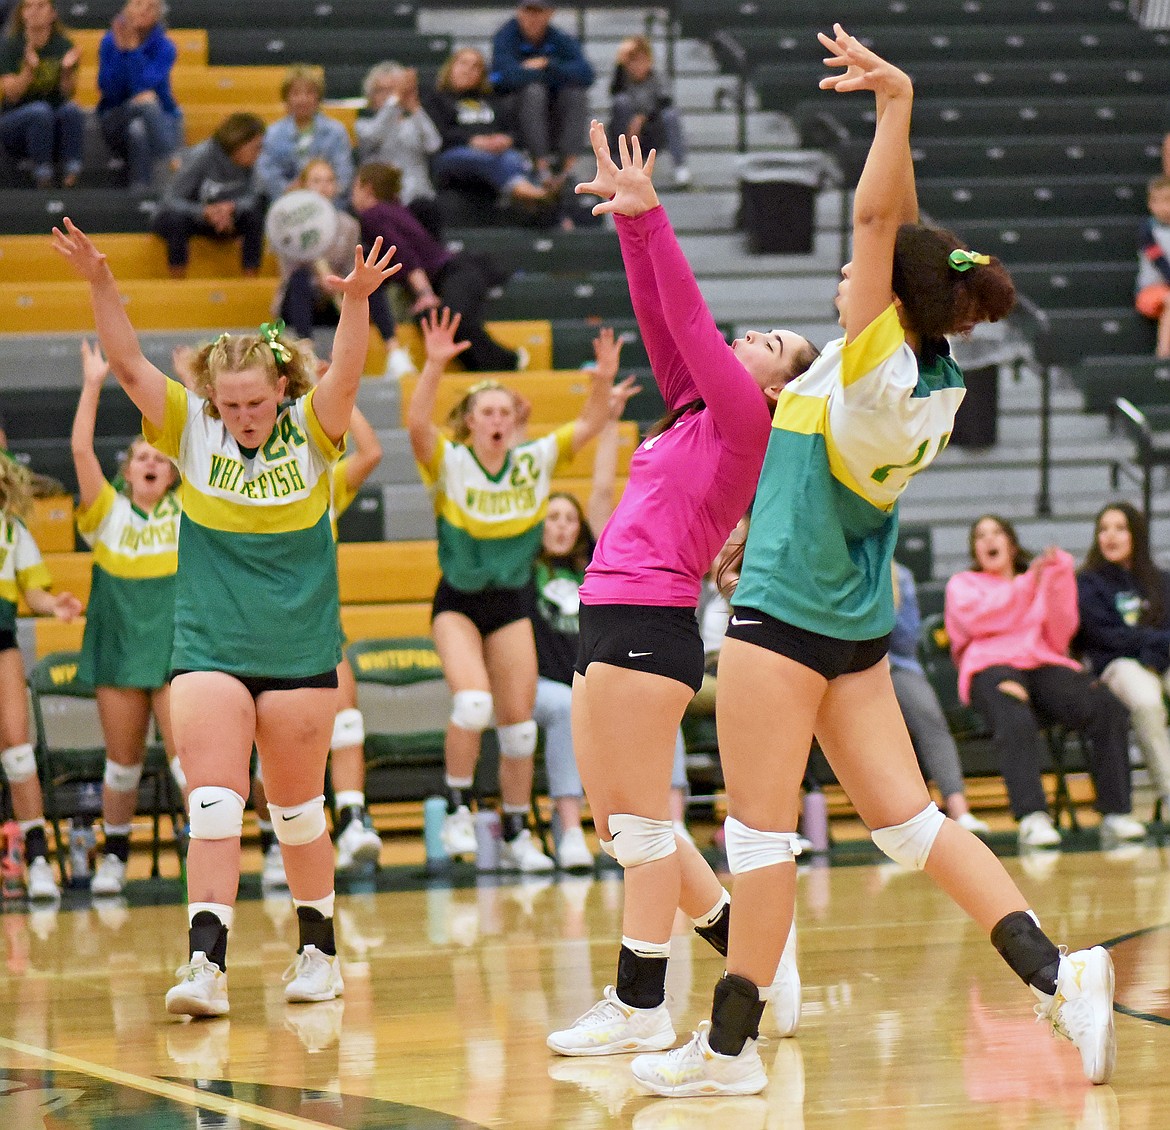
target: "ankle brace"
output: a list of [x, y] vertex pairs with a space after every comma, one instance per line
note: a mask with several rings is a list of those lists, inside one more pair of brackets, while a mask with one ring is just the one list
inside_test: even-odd
[[1030, 912], [1019, 911], [1006, 915], [991, 931], [991, 942], [1012, 970], [1026, 983], [1049, 995], [1055, 994], [1056, 974], [1059, 963], [1059, 950], [1043, 932]]
[[655, 1008], [665, 1002], [665, 980], [668, 962], [666, 957], [639, 956], [623, 945], [619, 952], [616, 992], [619, 999], [630, 1008], [646, 1009]]
[[759, 1035], [759, 1024], [764, 1008], [758, 987], [746, 978], [726, 973], [715, 987], [712, 1011], [712, 1026], [707, 1040], [713, 1051], [723, 1055], [739, 1055], [748, 1039], [757, 1039]]
[[334, 930], [334, 921], [332, 917], [327, 918], [318, 910], [310, 906], [301, 905], [296, 908], [298, 921], [299, 937], [298, 953], [303, 951], [307, 945], [313, 945], [320, 951], [331, 956], [336, 955], [336, 948]]
[[696, 933], [711, 945], [721, 956], [726, 957], [728, 950], [729, 924], [731, 907], [729, 901], [721, 906], [718, 916], [708, 925], [698, 925], [694, 927]]

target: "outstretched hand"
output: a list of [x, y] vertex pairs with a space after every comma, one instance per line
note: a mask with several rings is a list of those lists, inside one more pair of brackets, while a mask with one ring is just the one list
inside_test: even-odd
[[423, 336], [427, 361], [437, 364], [442, 370], [455, 357], [471, 346], [468, 340], [456, 342], [455, 337], [461, 318], [459, 313], [454, 313], [447, 307], [443, 307], [442, 311], [432, 310], [421, 320], [420, 326]]
[[833, 37], [818, 32], [818, 40], [831, 54], [823, 60], [826, 66], [845, 69], [840, 73], [831, 74], [820, 80], [819, 88], [842, 93], [863, 90], [871, 91], [880, 96], [893, 97], [912, 94], [913, 88], [909, 76], [860, 43], [856, 38], [848, 34], [839, 23], [834, 23]]
[[64, 230], [55, 226], [52, 230], [52, 245], [54, 250], [65, 258], [77, 273], [89, 282], [96, 282], [108, 268], [106, 255], [100, 252], [89, 238], [66, 216], [63, 220]]
[[619, 421], [622, 417], [628, 400], [639, 393], [642, 387], [637, 382], [637, 378], [632, 375], [610, 388], [609, 397], [608, 412], [610, 421]]
[[87, 339], [82, 338], [80, 348], [82, 364], [83, 382], [86, 386], [93, 385], [100, 388], [110, 371], [109, 363], [103, 355], [99, 345], [91, 345]]
[[611, 381], [616, 377], [619, 369], [621, 353], [624, 341], [621, 335], [615, 334], [613, 328], [608, 326], [602, 326], [592, 343], [595, 360], [595, 371], [600, 374], [606, 374]]
[[354, 268], [346, 278], [330, 274], [322, 280], [330, 291], [356, 300], [366, 299], [384, 282], [401, 269], [401, 262], [390, 265], [397, 248], [393, 245], [382, 255], [382, 239], [379, 235], [375, 240], [368, 256], [364, 255], [363, 250], [360, 246], [355, 247]]
[[657, 206], [659, 202], [651, 179], [657, 152], [652, 148], [644, 159], [637, 136], [628, 141], [625, 135], [619, 136], [619, 153], [620, 165], [614, 162], [604, 128], [598, 120], [592, 120], [589, 135], [597, 162], [597, 171], [593, 180], [578, 184], [575, 189], [576, 194], [590, 194], [600, 196], [603, 200], [591, 210], [594, 215], [614, 213], [632, 217], [640, 215]]

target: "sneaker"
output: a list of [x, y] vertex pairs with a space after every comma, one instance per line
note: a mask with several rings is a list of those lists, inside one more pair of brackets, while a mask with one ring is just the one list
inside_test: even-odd
[[1061, 954], [1055, 996], [1034, 1006], [1037, 1017], [1049, 1023], [1054, 1034], [1073, 1042], [1080, 1052], [1086, 1077], [1094, 1084], [1106, 1084], [1112, 1076], [1116, 1053], [1113, 1014], [1114, 973], [1112, 960], [1107, 950], [1099, 946], [1090, 949]]
[[1118, 840], [1137, 840], [1144, 839], [1147, 833], [1146, 826], [1128, 814], [1112, 813], [1103, 816], [1101, 821], [1100, 830], [1102, 837], [1108, 837]]
[[115, 855], [108, 852], [98, 863], [91, 885], [91, 894], [101, 896], [120, 895], [125, 885], [127, 864]]
[[322, 1051], [337, 1044], [341, 1038], [344, 1001], [336, 999], [321, 1002], [318, 1008], [288, 1008], [285, 1014], [284, 1027], [295, 1033], [306, 1050], [311, 1054]]
[[587, 1094], [613, 1118], [617, 1118], [628, 1101], [639, 1094], [630, 1072], [628, 1062], [623, 1059], [607, 1058], [572, 1058], [551, 1061], [548, 1068], [549, 1077], [556, 1082], [573, 1084]]
[[602, 999], [565, 1029], [551, 1033], [546, 1041], [548, 1047], [559, 1054], [569, 1056], [592, 1056], [618, 1054], [637, 1051], [657, 1051], [670, 1047], [677, 1038], [665, 1003], [650, 1009], [634, 1009], [620, 1001], [613, 986], [606, 986]]
[[468, 807], [461, 804], [453, 813], [448, 813], [444, 818], [441, 834], [442, 843], [448, 857], [464, 856], [474, 858], [477, 850], [477, 844], [472, 816]]
[[785, 1038], [795, 1035], [800, 1023], [802, 1006], [802, 987], [798, 967], [795, 923], [793, 923], [773, 981], [766, 991], [767, 999], [772, 1007], [772, 1014], [780, 1037]]
[[215, 964], [209, 961], [205, 953], [199, 951], [192, 955], [190, 961], [176, 970], [179, 982], [166, 993], [165, 1003], [167, 1012], [176, 1015], [188, 1015], [194, 1017], [211, 1017], [227, 1015], [229, 1008], [227, 989], [227, 975]]
[[412, 375], [417, 372], [416, 366], [409, 352], [402, 346], [388, 351], [383, 372], [384, 377], [394, 380], [399, 380], [406, 376]]
[[978, 836], [981, 836], [990, 833], [990, 826], [984, 821], [980, 819], [970, 812], [967, 812], [954, 819], [960, 826]]
[[679, 189], [686, 189], [690, 187], [693, 180], [691, 172], [687, 166], [679, 166], [674, 170], [673, 180], [674, 186]]
[[296, 957], [281, 978], [286, 982], [285, 998], [289, 1003], [329, 1001], [341, 996], [344, 989], [339, 958], [335, 955], [327, 955], [309, 943]]
[[554, 870], [555, 864], [540, 848], [529, 830], [525, 827], [512, 841], [501, 841], [499, 856], [499, 869], [503, 871], [520, 871], [526, 873], [540, 873]]
[[27, 892], [23, 847], [23, 834], [18, 823], [14, 821], [8, 821], [0, 829], [0, 892], [4, 899], [23, 899]]
[[726, 1056], [713, 1052], [708, 1042], [710, 1021], [703, 1021], [688, 1043], [663, 1054], [641, 1055], [632, 1060], [631, 1069], [640, 1088], [648, 1093], [677, 1098], [718, 1095], [750, 1095], [759, 1093], [767, 1085], [767, 1077], [754, 1040], [748, 1039], [738, 1056]]
[[1060, 845], [1061, 837], [1049, 814], [1043, 810], [1027, 814], [1019, 821], [1018, 840], [1020, 845], [1028, 847], [1051, 847]]
[[346, 826], [336, 841], [336, 869], [346, 870], [360, 864], [368, 862], [377, 863], [380, 856], [382, 845], [379, 835], [361, 819], [353, 818]]
[[262, 888], [287, 888], [288, 883], [279, 842], [274, 842], [267, 850], [264, 856], [261, 877]]
[[556, 850], [556, 863], [559, 868], [566, 871], [592, 869], [594, 862], [594, 858], [586, 843], [583, 831], [580, 827], [576, 826], [564, 830]]
[[29, 900], [54, 900], [59, 899], [61, 893], [52, 866], [46, 857], [38, 856], [29, 864], [27, 872], [27, 892]]

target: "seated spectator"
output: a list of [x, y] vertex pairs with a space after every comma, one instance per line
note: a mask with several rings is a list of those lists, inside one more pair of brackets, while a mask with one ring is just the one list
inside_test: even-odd
[[612, 99], [612, 115], [610, 127], [610, 145], [615, 151], [621, 134], [638, 136], [644, 153], [652, 147], [668, 150], [672, 159], [674, 184], [679, 188], [689, 187], [692, 178], [687, 163], [687, 149], [680, 115], [655, 72], [652, 46], [646, 36], [632, 36], [624, 40], [619, 47], [610, 87]]
[[399, 199], [401, 176], [396, 167], [370, 162], [359, 167], [352, 192], [352, 204], [361, 223], [362, 239], [368, 245], [381, 235], [384, 246], [396, 246], [396, 261], [402, 265], [401, 275], [414, 300], [411, 313], [418, 318], [444, 305], [460, 315], [459, 336], [470, 343], [462, 355], [466, 368], [473, 371], [506, 371], [526, 368], [528, 359], [526, 350], [510, 350], [492, 338], [483, 325], [483, 313], [488, 291], [508, 278], [488, 255], [465, 251], [453, 253], [431, 235]]
[[59, 168], [62, 188], [75, 186], [81, 169], [85, 119], [84, 112], [73, 100], [76, 87], [79, 52], [68, 37], [51, 0], [21, 0], [11, 11], [0, 46], [0, 88], [3, 97], [0, 112], [0, 144], [16, 159], [30, 163], [35, 186], [42, 188], [52, 185], [55, 168]]
[[959, 753], [938, 699], [917, 657], [921, 618], [913, 575], [905, 565], [894, 563], [895, 626], [890, 638], [889, 661], [895, 694], [919, 761], [942, 795], [947, 815], [969, 831], [982, 835], [990, 831], [987, 824], [972, 814], [967, 801]]
[[484, 56], [475, 48], [464, 48], [454, 52], [438, 72], [435, 90], [427, 96], [426, 107], [441, 135], [442, 147], [431, 163], [433, 172], [439, 183], [485, 185], [495, 191], [503, 200], [532, 205], [547, 203], [560, 189], [562, 181], [552, 182], [551, 189], [534, 182], [531, 163], [515, 142], [514, 104], [511, 99], [495, 94], [488, 81]]
[[520, 141], [534, 161], [542, 177], [553, 172], [569, 172], [581, 152], [588, 149], [588, 92], [595, 75], [576, 38], [550, 24], [556, 6], [546, 0], [522, 0], [513, 17], [503, 24], [494, 36], [490, 81], [497, 91], [517, 94]]
[[1131, 816], [1131, 786], [1128, 753], [1129, 714], [1120, 700], [1067, 654], [1078, 625], [1075, 575], [1071, 556], [1055, 546], [1034, 558], [1022, 549], [1010, 521], [988, 514], [972, 524], [969, 541], [974, 568], [952, 576], [945, 589], [945, 622], [958, 672], [960, 697], [977, 709], [991, 729], [1022, 846], [1053, 847], [1061, 840], [1049, 813], [1040, 770], [1046, 756], [1041, 727], [1054, 722], [1080, 732], [1085, 739], [1089, 770], [1095, 785], [1103, 833], [1117, 839], [1142, 839], [1146, 828]]
[[290, 68], [281, 86], [281, 96], [288, 113], [269, 127], [265, 135], [257, 168], [262, 188], [270, 201], [284, 193], [310, 160], [322, 157], [334, 169], [338, 185], [337, 203], [344, 201], [353, 180], [352, 150], [348, 133], [342, 124], [321, 112], [320, 108], [325, 92], [324, 72], [319, 66], [299, 65]]
[[1170, 279], [1170, 174], [1151, 179], [1148, 186], [1148, 215], [1143, 223], [1136, 286], [1135, 306], [1140, 313], [1157, 323], [1156, 357], [1170, 359]]
[[380, 162], [398, 167], [402, 174], [402, 200], [436, 238], [442, 238], [441, 221], [429, 172], [430, 157], [442, 148], [442, 137], [420, 102], [417, 69], [404, 67], [396, 62], [383, 62], [372, 68], [362, 83], [367, 105], [356, 118], [357, 154], [360, 162]]
[[199, 235], [218, 240], [241, 239], [242, 272], [248, 276], [258, 275], [263, 249], [264, 203], [254, 171], [266, 128], [263, 120], [253, 113], [239, 112], [229, 115], [208, 139], [183, 152], [179, 172], [167, 189], [153, 222], [153, 230], [166, 241], [168, 267], [173, 278], [186, 277], [191, 235]]
[[[324, 281], [330, 274], [342, 276], [352, 268], [355, 246], [362, 241], [359, 222], [350, 213], [337, 209], [337, 233], [332, 243], [316, 261], [309, 263], [296, 262], [284, 256], [279, 257], [280, 281], [273, 303], [273, 312], [287, 323], [301, 339], [311, 339], [314, 325], [337, 325], [340, 310], [337, 298]], [[370, 320], [378, 330], [387, 345], [386, 376], [396, 379], [415, 371], [414, 363], [397, 339], [395, 320], [384, 288], [369, 296]], [[290, 188], [312, 190], [331, 202], [337, 196], [337, 177], [327, 161], [319, 158], [310, 161]]]
[[1113, 502], [1102, 509], [1096, 517], [1094, 542], [1078, 575], [1079, 631], [1074, 642], [1087, 664], [1129, 709], [1133, 731], [1165, 814], [1170, 817], [1170, 739], [1165, 695], [1170, 689], [1170, 575], [1156, 566], [1150, 554], [1148, 526], [1141, 512], [1127, 502]]
[[182, 143], [183, 125], [182, 113], [172, 94], [170, 80], [178, 49], [165, 32], [162, 0], [128, 0], [100, 42], [98, 84], [101, 96], [96, 110], [102, 133], [110, 152], [127, 163], [130, 188], [142, 190], [151, 188], [155, 163], [171, 157]]

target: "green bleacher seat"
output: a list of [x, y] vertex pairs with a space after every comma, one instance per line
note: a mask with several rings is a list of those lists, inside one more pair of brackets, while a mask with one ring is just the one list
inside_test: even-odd
[[1135, 255], [1134, 264], [1136, 272], [1136, 249], [1138, 245], [1139, 223], [1134, 216], [1104, 216], [1099, 217], [1052, 219], [1015, 218], [955, 222], [956, 231], [975, 249], [1001, 257], [1009, 267], [1017, 264], [1092, 261], [1112, 261], [1132, 250]]
[[1148, 353], [1134, 356], [1120, 355], [1088, 356], [1070, 368], [1070, 377], [1085, 397], [1085, 410], [1091, 412], [1111, 412], [1115, 399], [1121, 395], [1141, 409], [1170, 406], [1170, 361], [1152, 357]]
[[1128, 258], [1120, 262], [1046, 264], [1018, 266], [1012, 269], [1012, 276], [1018, 292], [1025, 295], [1043, 309], [1070, 307], [1106, 307], [1127, 305], [1132, 298], [1136, 271], [1136, 263]]
[[1053, 309], [1043, 311], [1044, 320], [1033, 339], [1037, 359], [1042, 365], [1075, 366], [1086, 356], [1112, 353], [1153, 356], [1156, 326], [1130, 307], [1101, 309]]
[[[11, 443], [33, 440], [54, 440], [67, 449], [80, 389], [80, 374], [76, 387], [5, 387], [2, 396], [3, 413], [7, 434]], [[141, 414], [121, 388], [110, 383], [103, 390], [98, 407], [95, 432], [98, 436], [134, 434], [141, 429]], [[6, 384], [19, 374], [11, 373], [7, 375]], [[80, 371], [80, 359], [75, 357], [75, 368]]]
[[600, 271], [618, 272], [623, 269], [619, 243], [615, 232], [593, 229], [567, 231], [553, 230], [539, 232], [516, 228], [450, 229], [446, 234], [447, 245], [454, 250], [467, 249], [491, 254], [497, 262], [516, 272], [578, 274], [587, 275]]
[[168, 20], [173, 26], [202, 27], [212, 30], [223, 28], [255, 28], [262, 15], [270, 18], [278, 12], [280, 27], [288, 29], [354, 27], [383, 30], [388, 29], [412, 29], [416, 27], [419, 4], [407, 0], [278, 0], [274, 7], [263, 13], [235, 0], [170, 0]]
[[289, 64], [311, 61], [327, 68], [333, 64], [361, 64], [367, 66], [392, 58], [406, 66], [437, 67], [450, 55], [453, 41], [450, 36], [406, 31], [328, 26], [324, 28], [288, 28], [281, 25], [275, 27], [252, 27], [209, 32], [209, 62], [214, 65]]
[[899, 525], [898, 536], [894, 556], [897, 561], [909, 568], [917, 585], [931, 580], [933, 572], [933, 546], [931, 526], [925, 523], [904, 522]]
[[[80, 188], [45, 191], [17, 188], [0, 189], [0, 215], [4, 216], [3, 229], [6, 234], [47, 234], [66, 214], [84, 230], [92, 232], [148, 232], [156, 205], [153, 200], [134, 196], [123, 189]], [[46, 241], [46, 254], [54, 254]]]
[[935, 220], [1007, 217], [1022, 219], [1074, 216], [1085, 217], [1103, 213], [1113, 216], [1132, 215], [1136, 221], [1146, 214], [1146, 188], [1149, 172], [1141, 171], [1091, 177], [1068, 176], [1050, 177], [1034, 174], [1010, 179], [983, 175], [972, 177], [919, 178], [916, 182], [920, 209]]
[[[16, 460], [34, 471], [48, 476], [60, 482], [68, 493], [76, 493], [78, 487], [75, 469], [68, 441], [57, 437], [36, 439], [10, 440], [9, 452]], [[118, 472], [121, 457], [138, 433], [136, 432], [123, 435], [96, 436], [93, 444], [104, 474], [112, 480]]]
[[584, 277], [569, 277], [539, 273], [514, 275], [503, 289], [502, 296], [491, 299], [486, 308], [486, 317], [492, 320], [525, 319], [535, 311], [548, 318], [617, 319], [629, 320], [633, 315], [626, 276], [619, 272], [601, 272]]

